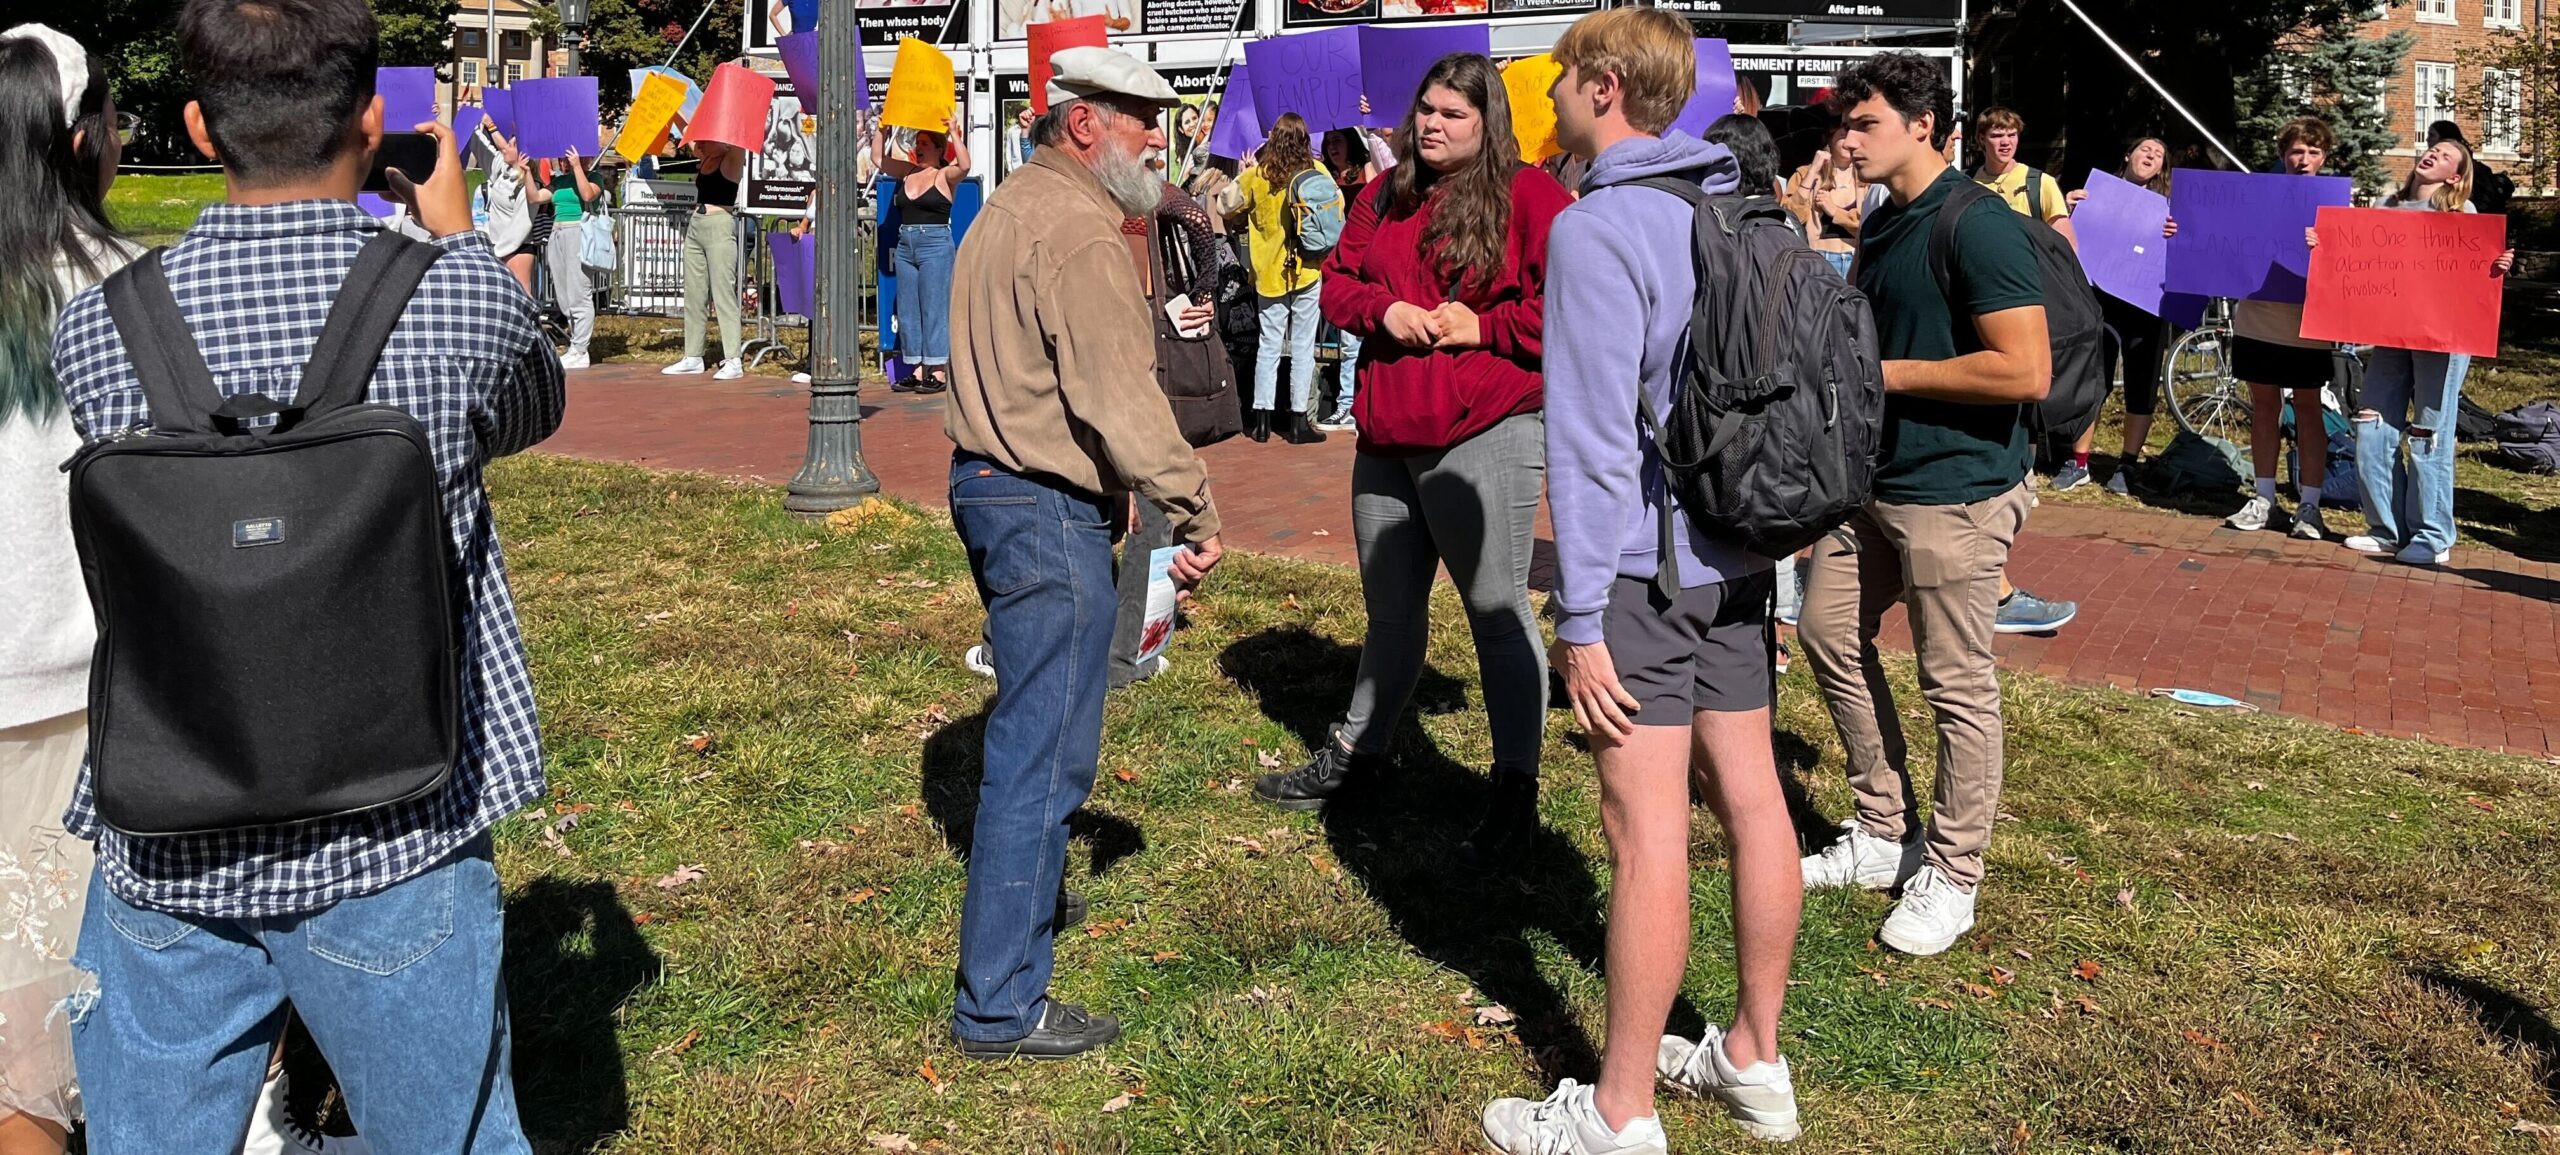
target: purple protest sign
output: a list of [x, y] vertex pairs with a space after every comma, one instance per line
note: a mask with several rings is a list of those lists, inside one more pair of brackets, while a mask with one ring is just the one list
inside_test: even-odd
[[2172, 292], [2165, 292], [2162, 297], [2161, 317], [2180, 330], [2191, 331], [2202, 327], [2205, 315], [2211, 299], [2201, 295]]
[[1700, 137], [1714, 121], [1735, 111], [1735, 101], [1739, 91], [1728, 41], [1700, 38], [1695, 41], [1696, 83], [1693, 96], [1670, 127]]
[[1218, 105], [1209, 146], [1211, 155], [1241, 161], [1250, 158], [1268, 135], [1255, 104], [1248, 66], [1239, 62], [1231, 66], [1222, 97]]
[[2162, 312], [2163, 284], [2167, 268], [2167, 243], [2163, 237], [2163, 226], [2170, 213], [2168, 197], [2094, 169], [2085, 186], [2086, 198], [2071, 214], [2080, 259], [2093, 284], [2107, 293], [2157, 316]]
[[787, 33], [777, 38], [776, 45], [783, 66], [796, 91], [802, 95], [808, 107], [814, 108], [818, 100], [818, 48], [815, 31]]
[[386, 219], [402, 211], [402, 206], [377, 194], [366, 192], [358, 192], [356, 205], [368, 215], [381, 219]]
[[411, 132], [417, 124], [436, 120], [436, 77], [433, 67], [383, 67], [377, 69], [377, 93], [382, 103], [382, 125], [385, 132]]
[[513, 94], [508, 89], [490, 89], [482, 91], [483, 112], [500, 134], [512, 138], [516, 135]]
[[2228, 298], [2300, 303], [2304, 299], [2310, 256], [2304, 233], [2315, 223], [2319, 207], [2350, 205], [2354, 186], [2351, 178], [2178, 169], [2173, 172], [2170, 212], [2179, 229], [2168, 245], [2167, 290]]
[[764, 233], [772, 256], [778, 305], [783, 313], [814, 316], [815, 236], [795, 236], [785, 230]]
[[480, 105], [466, 104], [457, 108], [452, 124], [452, 128], [456, 136], [466, 144], [482, 120], [486, 119], [486, 114]]
[[1366, 119], [1359, 106], [1363, 95], [1360, 53], [1360, 27], [1341, 27], [1254, 41], [1245, 47], [1255, 106], [1266, 124], [1291, 111], [1303, 116], [1311, 133], [1362, 125]]
[[526, 79], [511, 85], [519, 151], [529, 158], [564, 157], [573, 150], [582, 156], [594, 156], [599, 150], [600, 131], [597, 77], [581, 77]]
[[1358, 28], [1358, 59], [1369, 111], [1364, 123], [1372, 127], [1393, 127], [1400, 124], [1408, 109], [1417, 101], [1422, 79], [1439, 59], [1454, 52], [1490, 56], [1490, 25], [1478, 24], [1433, 27], [1406, 27], [1365, 25]]

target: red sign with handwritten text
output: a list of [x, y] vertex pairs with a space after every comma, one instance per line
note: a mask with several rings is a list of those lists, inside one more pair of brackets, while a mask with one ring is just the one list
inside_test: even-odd
[[2506, 217], [2435, 211], [2323, 207], [2318, 211], [2301, 332], [2305, 338], [2488, 357], [2497, 356], [2503, 281], [2492, 265], [2506, 246]]

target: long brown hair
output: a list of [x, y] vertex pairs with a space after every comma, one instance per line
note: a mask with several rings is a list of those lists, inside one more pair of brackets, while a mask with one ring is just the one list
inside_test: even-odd
[[[2125, 148], [2125, 159], [2115, 175], [2120, 179], [2136, 184], [2158, 194], [2166, 195], [2170, 192], [2171, 169], [2169, 153], [2165, 140], [2156, 136], [2141, 136], [2134, 138]], [[2132, 155], [2145, 143], [2160, 145], [2164, 157], [2159, 170], [2146, 180], [2135, 181], [2132, 175]]]
[[[2472, 150], [2467, 142], [2455, 137], [2448, 137], [2429, 145], [2428, 150], [2449, 144], [2460, 150], [2462, 163], [2456, 178], [2441, 185], [2431, 199], [2434, 208], [2441, 211], [2461, 212], [2470, 200], [2476, 171], [2476, 161]], [[2399, 199], [2404, 202], [2414, 199], [2420, 182], [2417, 163], [2413, 163], [2410, 173], [2399, 194]], [[2424, 151], [2419, 159], [2424, 160]]]
[[1273, 125], [1258, 154], [1258, 167], [1266, 182], [1275, 189], [1285, 188], [1288, 181], [1299, 173], [1315, 166], [1307, 123], [1298, 113], [1283, 113]]
[[[1513, 180], [1521, 165], [1506, 92], [1490, 59], [1472, 53], [1453, 53], [1440, 58], [1424, 76], [1401, 119], [1396, 140], [1399, 147], [1413, 153], [1390, 171], [1388, 217], [1405, 218], [1419, 211], [1427, 197], [1437, 203], [1424, 234], [1423, 245], [1443, 271], [1481, 283], [1492, 281], [1506, 256]], [[1431, 169], [1413, 147], [1419, 138], [1416, 113], [1423, 92], [1441, 86], [1459, 95], [1480, 113], [1482, 138], [1479, 152], [1461, 168], [1444, 174]]]

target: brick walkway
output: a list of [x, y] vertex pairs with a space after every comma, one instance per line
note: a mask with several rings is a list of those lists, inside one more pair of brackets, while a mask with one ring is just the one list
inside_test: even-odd
[[[2560, 734], [2546, 734], [2544, 717], [2560, 718], [2560, 568], [2467, 544], [2457, 551], [2458, 568], [2436, 573], [2365, 559], [2337, 547], [2227, 531], [2203, 517], [2046, 505], [2036, 511], [2013, 556], [2012, 579], [2043, 594], [2082, 602], [2080, 619], [2054, 637], [2009, 636], [1999, 640], [2003, 665], [2078, 683], [2140, 690], [2175, 685], [2243, 697], [2264, 708], [2377, 732], [2543, 755], [2560, 753]], [[795, 472], [805, 444], [806, 392], [777, 377], [726, 382], [658, 377], [653, 366], [610, 365], [572, 375], [569, 419], [544, 451], [782, 484]], [[1347, 485], [1351, 439], [1339, 436], [1319, 448], [1235, 440], [1205, 451], [1232, 546], [1338, 563], [1354, 560]], [[923, 504], [941, 503], [949, 464], [939, 400], [865, 389], [864, 454], [887, 492]], [[1890, 641], [1908, 646], [1897, 616]]]

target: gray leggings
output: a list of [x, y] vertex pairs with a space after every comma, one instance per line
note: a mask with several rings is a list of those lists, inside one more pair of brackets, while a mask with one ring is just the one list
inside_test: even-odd
[[1543, 416], [1518, 414], [1450, 449], [1408, 457], [1357, 454], [1352, 477], [1354, 521], [1368, 624], [1354, 691], [1341, 731], [1343, 740], [1362, 753], [1383, 753], [1425, 665], [1429, 628], [1429, 599], [1438, 568], [1445, 561], [1465, 607], [1476, 648], [1495, 761], [1507, 769], [1536, 773], [1547, 706], [1545, 655], [1526, 591], [1544, 470]]

